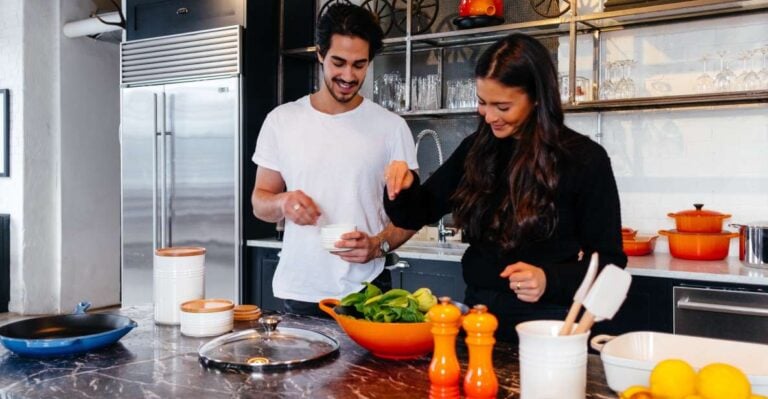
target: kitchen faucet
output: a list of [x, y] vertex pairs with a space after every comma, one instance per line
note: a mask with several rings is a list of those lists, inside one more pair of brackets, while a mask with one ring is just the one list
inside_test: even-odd
[[[424, 129], [416, 137], [415, 149], [417, 156], [418, 154], [419, 144], [424, 137], [429, 136], [433, 138], [436, 146], [438, 159], [438, 167], [443, 164], [443, 155], [441, 143], [438, 135], [436, 131], [429, 129]], [[444, 217], [441, 216], [438, 223], [437, 234], [438, 232], [438, 243], [446, 243], [446, 237], [450, 237], [455, 235], [455, 231], [450, 228], [446, 228], [444, 224]]]

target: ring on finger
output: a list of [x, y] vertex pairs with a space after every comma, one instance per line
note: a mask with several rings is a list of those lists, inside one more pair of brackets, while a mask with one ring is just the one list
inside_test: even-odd
[[515, 288], [516, 291], [519, 291], [521, 288], [521, 283], [519, 282], [517, 282]]
[[294, 204], [292, 208], [294, 211], [298, 211], [301, 207], [301, 205], [297, 203], [298, 204]]

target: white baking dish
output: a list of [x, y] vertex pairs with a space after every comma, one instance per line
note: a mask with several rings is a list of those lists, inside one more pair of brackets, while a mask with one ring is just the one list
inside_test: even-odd
[[664, 359], [675, 358], [684, 360], [697, 370], [708, 364], [717, 362], [730, 364], [742, 370], [748, 377], [752, 385], [752, 392], [768, 396], [768, 345], [653, 332], [632, 332], [615, 337], [603, 335], [596, 336], [591, 340], [592, 348], [601, 352], [601, 356], [608, 385], [613, 391], [620, 392], [633, 385], [648, 386], [651, 371], [656, 364]]

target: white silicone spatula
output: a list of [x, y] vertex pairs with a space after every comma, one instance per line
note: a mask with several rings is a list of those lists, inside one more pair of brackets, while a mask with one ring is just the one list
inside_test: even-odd
[[598, 263], [598, 253], [594, 252], [591, 257], [587, 271], [581, 284], [577, 290], [573, 298], [573, 303], [568, 313], [562, 328], [559, 333], [561, 336], [570, 334], [583, 302], [594, 280], [597, 271]]
[[595, 281], [583, 302], [586, 311], [580, 320], [574, 334], [584, 333], [590, 329], [595, 322], [612, 318], [624, 302], [631, 283], [631, 276], [629, 272], [614, 265], [609, 265], [604, 268]]

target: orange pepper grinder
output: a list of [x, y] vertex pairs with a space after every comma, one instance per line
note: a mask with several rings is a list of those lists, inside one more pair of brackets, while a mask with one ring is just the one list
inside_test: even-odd
[[431, 331], [434, 337], [434, 348], [433, 357], [429, 368], [430, 390], [429, 399], [460, 399], [459, 383], [460, 366], [456, 355], [455, 344], [459, 328], [459, 319], [461, 315], [459, 308], [452, 303], [450, 297], [439, 297], [439, 304], [432, 306], [427, 315], [432, 324]]
[[498, 326], [498, 322], [495, 316], [488, 312], [485, 305], [479, 304], [474, 306], [468, 315], [463, 319], [463, 326], [467, 335], [466, 341], [469, 353], [469, 363], [467, 373], [464, 380], [464, 391], [467, 399], [477, 399], [496, 398], [498, 387], [497, 379], [493, 368], [492, 357], [493, 346], [495, 342], [494, 333]]

